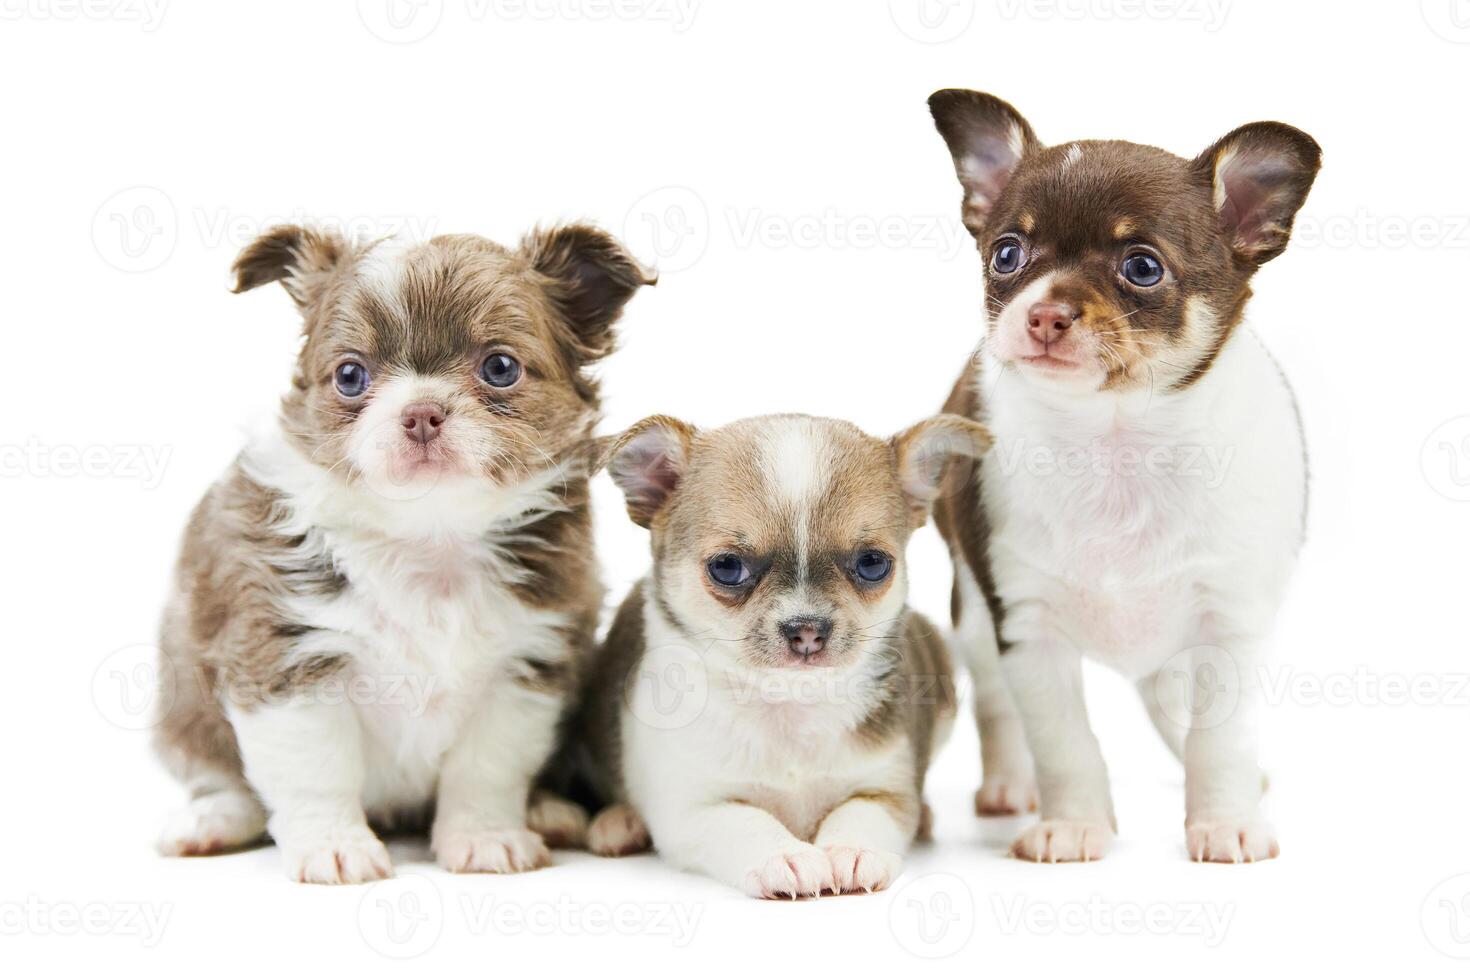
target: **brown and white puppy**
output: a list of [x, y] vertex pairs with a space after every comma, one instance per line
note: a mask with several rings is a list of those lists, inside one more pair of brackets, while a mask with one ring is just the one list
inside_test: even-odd
[[933, 627], [907, 608], [906, 542], [925, 520], [947, 460], [981, 455], [990, 440], [982, 426], [948, 415], [928, 420], [887, 441], [868, 436], [847, 422], [785, 414], [751, 419], [704, 432], [665, 416], [646, 419], [614, 439], [606, 458], [634, 521], [651, 530], [653, 570], [628, 596], [613, 623], [571, 732], [561, 777], [575, 776], [605, 808], [591, 823], [589, 845], [603, 855], [625, 853], [654, 844], [666, 859], [765, 898], [880, 889], [898, 875], [901, 854], [921, 827], [923, 777], [932, 754], [948, 732], [955, 704], [948, 653]]
[[[1302, 437], [1293, 397], [1278, 367], [1242, 321], [1253, 274], [1281, 252], [1319, 165], [1319, 147], [1307, 134], [1277, 122], [1252, 123], [1234, 130], [1193, 159], [1122, 141], [1079, 141], [1044, 147], [1024, 118], [1000, 98], [966, 90], [944, 90], [929, 103], [964, 190], [962, 214], [986, 264], [985, 334], [945, 409], [986, 422], [996, 435], [996, 451], [959, 473], [935, 514], [955, 560], [954, 620], [975, 681], [985, 776], [976, 803], [981, 812], [1017, 812], [1040, 806], [1041, 820], [1014, 844], [1017, 856], [1047, 861], [1086, 860], [1104, 855], [1115, 833], [1107, 773], [1082, 700], [1080, 656], [1091, 655], [1136, 681], [1156, 726], [1185, 764], [1187, 848], [1194, 860], [1245, 861], [1275, 857], [1278, 843], [1261, 814], [1255, 723], [1260, 703], [1258, 661], [1302, 537], [1306, 476]], [[1207, 688], [1226, 685], [1207, 713], [1188, 697], [1195, 677]]]
[[594, 564], [586, 486], [599, 393], [585, 369], [613, 348], [613, 325], [629, 297], [649, 279], [614, 240], [591, 227], [571, 226], [532, 233], [514, 250], [474, 236], [442, 236], [414, 246], [354, 245], [332, 234], [296, 227], [275, 228], [245, 249], [235, 263], [236, 292], [280, 280], [304, 317], [304, 341], [278, 423], [252, 441], [197, 508], [188, 526], [160, 638], [165, 711], [157, 730], [158, 752], [192, 796], [160, 838], [164, 854], [207, 854], [253, 843], [270, 830], [292, 878], [304, 882], [355, 883], [391, 874], [388, 854], [368, 823], [388, 827], [432, 821], [432, 846], [440, 863], [453, 871], [521, 872], [547, 863], [546, 845], [526, 825], [528, 787], [550, 752], [559, 715], [591, 646], [602, 593]]

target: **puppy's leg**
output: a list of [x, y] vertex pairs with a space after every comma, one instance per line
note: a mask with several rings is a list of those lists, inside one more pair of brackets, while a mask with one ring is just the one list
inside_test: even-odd
[[527, 827], [527, 809], [532, 783], [552, 751], [562, 698], [509, 680], [497, 686], [466, 724], [441, 767], [435, 819], [431, 835], [431, 846], [439, 863], [450, 871], [508, 873], [532, 870], [550, 864], [550, 854], [541, 836]]
[[261, 842], [266, 833], [267, 814], [251, 788], [234, 775], [200, 779], [190, 786], [191, 798], [186, 806], [171, 814], [157, 842], [158, 851], [165, 856], [199, 856], [216, 854]]
[[956, 595], [961, 611], [955, 630], [955, 647], [966, 659], [974, 689], [974, 712], [980, 737], [982, 784], [975, 796], [975, 808], [978, 815], [1000, 815], [1034, 811], [1039, 801], [1034, 770], [1022, 723], [1000, 667], [999, 656], [992, 618], [973, 576], [963, 562], [956, 562]]
[[835, 889], [831, 860], [824, 849], [798, 839], [770, 813], [758, 807], [740, 802], [726, 802], [709, 805], [695, 805], [665, 812], [662, 819], [650, 819], [650, 827], [661, 854], [674, 863], [725, 882], [761, 899], [812, 897]]
[[1002, 666], [1022, 717], [1035, 761], [1040, 793], [1041, 821], [1024, 832], [1013, 845], [1012, 852], [1016, 857], [1040, 862], [1085, 861], [1103, 858], [1113, 841], [1115, 826], [1105, 763], [1088, 721], [1084, 698], [1080, 655], [1053, 643], [1030, 642], [1018, 645], [1002, 657]]
[[871, 892], [885, 888], [897, 878], [902, 866], [902, 854], [918, 829], [920, 802], [916, 799], [885, 791], [857, 793], [832, 810], [822, 822], [813, 842], [825, 850], [832, 864], [834, 889], [839, 892]]
[[1264, 780], [1258, 761], [1257, 731], [1262, 701], [1254, 642], [1221, 645], [1231, 653], [1224, 660], [1216, 654], [1203, 654], [1195, 658], [1196, 679], [1191, 689], [1214, 700], [1207, 704], [1194, 704], [1194, 720], [1184, 744], [1186, 795], [1186, 843], [1189, 855], [1195, 861], [1235, 863], [1268, 860], [1281, 853], [1274, 831], [1259, 812]]
[[308, 692], [286, 703], [230, 709], [247, 778], [269, 811], [268, 829], [280, 848], [288, 876], [300, 882], [331, 884], [357, 883], [387, 877], [393, 873], [387, 850], [368, 827], [362, 803], [364, 768], [360, 726], [353, 706], [331, 698], [316, 698]]
[[1188, 685], [1186, 679], [1159, 671], [1140, 680], [1137, 687], [1150, 719], [1168, 748], [1179, 760], [1183, 761], [1185, 740], [1189, 730], [1188, 723], [1190, 716]]

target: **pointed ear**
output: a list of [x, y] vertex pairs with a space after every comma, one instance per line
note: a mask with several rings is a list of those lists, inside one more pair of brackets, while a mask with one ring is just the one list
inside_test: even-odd
[[1296, 213], [1306, 198], [1320, 166], [1321, 148], [1307, 133], [1278, 122], [1258, 122], [1242, 126], [1215, 143], [1192, 163], [1197, 173], [1210, 183], [1216, 210], [1237, 258], [1256, 267], [1280, 254], [1286, 248]]
[[584, 357], [590, 361], [612, 352], [613, 326], [626, 303], [640, 286], [655, 284], [656, 276], [641, 266], [618, 240], [596, 228], [584, 225], [568, 225], [545, 230], [535, 229], [522, 240], [521, 249], [535, 269], [548, 280], [547, 288], [554, 302], [578, 337]]
[[915, 527], [922, 526], [927, 518], [930, 507], [939, 495], [950, 461], [961, 458], [980, 459], [994, 442], [990, 432], [984, 425], [958, 415], [940, 414], [907, 429], [890, 439], [903, 492], [913, 512]]
[[1041, 147], [1028, 122], [1009, 104], [991, 95], [962, 89], [944, 89], [931, 94], [928, 103], [937, 128], [950, 150], [957, 174], [965, 193], [962, 209], [963, 222], [973, 235], [979, 235], [990, 212], [1023, 157]]
[[606, 440], [597, 468], [607, 467], [611, 477], [624, 493], [630, 518], [640, 526], [649, 527], [655, 516], [665, 505], [680, 481], [688, 464], [695, 429], [686, 423], [666, 416], [652, 416], [637, 423], [619, 435]]
[[241, 251], [232, 268], [235, 278], [233, 292], [240, 293], [269, 282], [280, 281], [297, 306], [304, 309], [320, 296], [326, 284], [350, 256], [352, 249], [338, 234], [292, 225], [271, 228]]

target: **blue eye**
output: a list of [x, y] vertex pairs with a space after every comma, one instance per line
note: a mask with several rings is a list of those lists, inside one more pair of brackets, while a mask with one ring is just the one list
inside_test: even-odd
[[858, 578], [867, 583], [877, 583], [887, 578], [892, 568], [892, 559], [887, 555], [878, 551], [871, 550], [860, 553], [854, 564], [854, 571]]
[[1003, 239], [996, 247], [992, 257], [991, 265], [993, 270], [999, 274], [1009, 274], [1016, 271], [1025, 264], [1026, 258], [1024, 247], [1016, 239]]
[[1161, 262], [1151, 254], [1144, 252], [1133, 252], [1124, 258], [1121, 271], [1125, 279], [1135, 286], [1146, 287], [1158, 284], [1164, 278], [1164, 268]]
[[360, 396], [366, 391], [370, 384], [370, 375], [366, 367], [355, 361], [346, 361], [337, 366], [334, 372], [334, 384], [339, 393], [345, 398], [355, 398]]
[[488, 356], [482, 364], [480, 370], [480, 376], [490, 386], [498, 388], [507, 388], [513, 386], [520, 378], [523, 372], [520, 363], [505, 353], [496, 353]]
[[716, 584], [729, 588], [741, 586], [750, 579], [750, 569], [739, 556], [727, 553], [715, 556], [707, 564], [707, 571], [710, 577]]

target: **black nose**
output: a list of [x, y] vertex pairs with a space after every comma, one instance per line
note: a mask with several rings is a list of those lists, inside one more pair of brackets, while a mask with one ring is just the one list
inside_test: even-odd
[[831, 635], [832, 623], [830, 619], [811, 617], [800, 617], [787, 620], [779, 624], [779, 629], [787, 641], [791, 652], [797, 656], [806, 657], [814, 656], [823, 650], [827, 639]]

